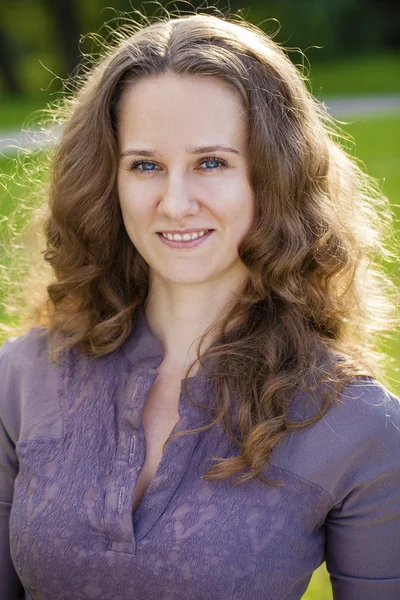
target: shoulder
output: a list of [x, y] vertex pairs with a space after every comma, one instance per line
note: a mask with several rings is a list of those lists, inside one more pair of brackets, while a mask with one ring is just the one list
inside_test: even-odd
[[[328, 442], [333, 444], [337, 442], [348, 447], [360, 442], [367, 443], [371, 441], [371, 436], [378, 435], [383, 440], [392, 438], [397, 441], [400, 424], [400, 400], [381, 383], [368, 377], [354, 379], [343, 387], [339, 393], [337, 403], [332, 403], [322, 418], [305, 430], [310, 438], [321, 436]], [[316, 408], [321, 405], [321, 398], [315, 395], [308, 395], [302, 392], [299, 396], [296, 403], [298, 414], [306, 417], [317, 414]], [[332, 393], [325, 385], [323, 392]]]
[[47, 328], [40, 326], [32, 328], [26, 333], [17, 337], [12, 337], [6, 340], [0, 348], [0, 378], [2, 382], [2, 389], [6, 388], [11, 392], [13, 387], [22, 387], [25, 381], [31, 381], [31, 383], [42, 378], [44, 374], [51, 366], [48, 354], [48, 341]]
[[[290, 471], [322, 488], [330, 494], [335, 502], [339, 501], [357, 485], [366, 485], [374, 479], [387, 475], [400, 480], [400, 400], [384, 386], [372, 378], [359, 378], [345, 385], [338, 396], [339, 404], [332, 404], [323, 416], [312, 425], [290, 432], [276, 450], [273, 463]], [[318, 404], [318, 399], [304, 397], [297, 402], [299, 414], [310, 417], [310, 405]]]
[[372, 378], [360, 378], [348, 383], [341, 391], [338, 397], [339, 403], [330, 407], [322, 420], [322, 429], [330, 430], [333, 441], [339, 437], [346, 443], [353, 445], [357, 442], [362, 442], [366, 444], [371, 444], [372, 436], [379, 436], [374, 438], [375, 444], [379, 439], [383, 443], [387, 440], [400, 441], [399, 435], [400, 431], [400, 399], [383, 385]]
[[42, 326], [33, 327], [26, 333], [22, 335], [8, 338], [0, 348], [0, 364], [3, 369], [7, 367], [12, 367], [16, 368], [25, 366], [32, 363], [36, 356], [47, 349], [47, 329]]
[[[27, 333], [17, 337], [9, 338], [0, 348], [0, 379], [1, 383], [0, 400], [0, 418], [14, 443], [19, 440], [37, 435], [40, 422], [45, 422], [45, 418], [52, 417], [53, 422], [57, 422], [59, 409], [57, 403], [58, 371], [58, 365], [50, 362], [48, 347], [48, 331], [46, 327], [39, 326], [31, 328]], [[55, 426], [55, 431], [59, 433], [59, 427]]]

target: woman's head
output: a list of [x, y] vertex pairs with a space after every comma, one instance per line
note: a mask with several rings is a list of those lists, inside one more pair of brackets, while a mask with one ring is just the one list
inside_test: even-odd
[[[112, 119], [117, 136], [119, 156], [131, 148], [157, 149], [158, 172], [142, 174], [129, 172], [129, 167], [145, 155], [125, 156], [119, 165], [118, 194], [126, 230], [134, 246], [157, 275], [178, 282], [197, 282], [219, 278], [221, 283], [231, 287], [234, 279], [247, 279], [247, 272], [236, 251], [254, 221], [253, 236], [270, 244], [269, 251], [273, 251], [282, 235], [287, 236], [283, 222], [294, 216], [316, 179], [306, 178], [307, 170], [319, 174], [326, 170], [326, 136], [315, 115], [315, 103], [307, 92], [296, 70], [278, 46], [260, 33], [213, 17], [196, 15], [191, 17], [154, 25], [138, 32], [116, 50], [98, 82], [98, 87], [109, 92], [99, 96], [111, 98]], [[214, 229], [215, 233], [192, 252], [175, 252], [154, 237], [156, 232], [189, 229]], [[208, 174], [194, 169], [195, 158], [206, 158], [208, 154], [187, 156], [184, 148], [216, 145], [240, 146], [240, 154], [219, 153], [229, 166]], [[103, 130], [109, 130], [110, 107], [99, 107], [99, 113], [104, 115]], [[93, 111], [93, 101], [87, 96], [88, 108]], [[296, 226], [294, 222], [287, 225], [293, 233]], [[247, 252], [251, 254], [251, 240]], [[253, 278], [259, 281], [259, 272]], [[305, 241], [293, 240], [300, 245]]]
[[[77, 95], [54, 165], [52, 207], [54, 219], [80, 241], [73, 250], [78, 260], [85, 248], [90, 262], [105, 273], [110, 268], [119, 271], [118, 282], [124, 278], [125, 298], [131, 297], [134, 281], [142, 301], [146, 294], [149, 275], [148, 266], [165, 274], [165, 260], [174, 281], [183, 281], [188, 270], [193, 280], [221, 275], [233, 269], [239, 277], [251, 278], [250, 302], [265, 297], [266, 286], [286, 288], [289, 296], [299, 292], [299, 280], [291, 291], [283, 279], [290, 274], [287, 264], [291, 260], [296, 277], [304, 266], [311, 243], [316, 245], [332, 224], [324, 221], [324, 210], [329, 212], [328, 151], [330, 140], [319, 118], [317, 104], [307, 91], [298, 72], [277, 44], [259, 30], [212, 16], [193, 15], [156, 23], [136, 31], [99, 63]], [[215, 228], [215, 233], [190, 255], [181, 253], [172, 264], [167, 257], [177, 256], [159, 240], [149, 241], [160, 230], [190, 229]], [[196, 156], [182, 155], [183, 148], [216, 144], [240, 145], [240, 154], [222, 155], [232, 166], [206, 175], [194, 170]], [[160, 163], [165, 163], [159, 174], [143, 175], [129, 171], [133, 156], [120, 156], [139, 144], [140, 148], [161, 150]], [[47, 235], [51, 245], [54, 220], [50, 220]], [[209, 264], [206, 250], [212, 246], [213, 262]], [[165, 173], [171, 164], [167, 190]], [[232, 262], [239, 248], [240, 261]], [[226, 236], [218, 237], [224, 227]]]

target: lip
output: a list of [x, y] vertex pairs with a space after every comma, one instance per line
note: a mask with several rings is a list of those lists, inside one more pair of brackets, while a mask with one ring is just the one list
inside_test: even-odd
[[182, 234], [193, 233], [203, 231], [209, 231], [212, 229], [207, 227], [202, 227], [204, 228], [195, 228], [180, 230], [162, 230], [156, 233], [162, 233], [179, 234], [184, 235]]
[[[189, 249], [199, 245], [206, 241], [210, 237], [214, 231], [212, 229], [198, 239], [187, 241], [172, 241], [164, 237], [161, 233], [157, 232], [157, 235], [161, 242], [168, 246], [172, 248], [181, 249]], [[196, 231], [203, 231], [201, 230], [194, 230], [193, 233]], [[189, 233], [189, 230], [186, 232]]]

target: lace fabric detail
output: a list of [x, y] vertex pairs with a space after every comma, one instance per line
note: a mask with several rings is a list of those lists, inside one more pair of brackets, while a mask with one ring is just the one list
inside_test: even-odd
[[[171, 599], [224, 600], [252, 598], [264, 600], [266, 586], [271, 599], [300, 598], [314, 569], [322, 562], [325, 538], [322, 524], [329, 505], [329, 498], [323, 491], [271, 466], [269, 477], [286, 480], [283, 488], [267, 488], [258, 481], [233, 489], [227, 482], [217, 485], [201, 480], [197, 469], [188, 472], [175, 493], [173, 501], [167, 504], [148, 535], [130, 547], [110, 549], [105, 520], [110, 509], [105, 502], [109, 480], [108, 476], [98, 479], [93, 476], [95, 465], [87, 460], [89, 467], [84, 478], [69, 470], [67, 442], [41, 441], [18, 445], [18, 451], [21, 467], [16, 483], [16, 491], [10, 519], [12, 557], [19, 576], [31, 600], [80, 600], [95, 599], [148, 600]], [[165, 463], [160, 487], [167, 486], [172, 470], [182, 466]], [[192, 465], [198, 462], [204, 450], [199, 443], [194, 452]], [[133, 527], [130, 515], [125, 511], [126, 527]], [[146, 513], [142, 511], [139, 518], [146, 519]], [[145, 507], [151, 511], [151, 501]]]

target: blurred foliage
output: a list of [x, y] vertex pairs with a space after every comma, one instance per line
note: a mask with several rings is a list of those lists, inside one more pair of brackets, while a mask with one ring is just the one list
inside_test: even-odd
[[[238, 0], [218, 0], [208, 6], [205, 0], [193, 0], [189, 2], [118, 0], [56, 0], [2, 0], [0, 7], [0, 93], [12, 92], [10, 78], [14, 78], [20, 94], [36, 95], [42, 88], [54, 93], [60, 89], [60, 79], [64, 79], [73, 72], [81, 52], [87, 53], [93, 50], [91, 41], [80, 36], [89, 32], [101, 32], [103, 23], [108, 22], [111, 27], [117, 27], [120, 12], [130, 12], [135, 16], [134, 9], [149, 17], [153, 14], [165, 15], [165, 9], [171, 12], [179, 11], [183, 14], [195, 10], [214, 13], [214, 6], [223, 13], [236, 13], [273, 35], [276, 41], [290, 48], [301, 48], [312, 63], [344, 56], [355, 56], [366, 53], [398, 52], [400, 47], [400, 13], [394, 0], [276, 0], [255, 0], [247, 5]], [[302, 62], [301, 53], [296, 51], [290, 54], [294, 62]]]

